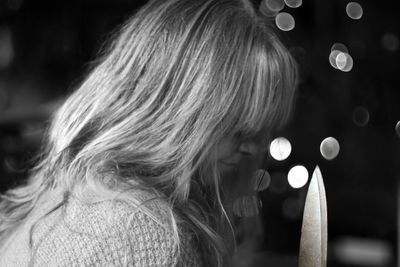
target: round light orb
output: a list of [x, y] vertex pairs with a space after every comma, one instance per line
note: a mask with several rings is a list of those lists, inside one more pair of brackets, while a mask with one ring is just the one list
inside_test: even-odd
[[285, 4], [284, 0], [264, 0], [264, 3], [267, 8], [271, 11], [274, 12], [278, 12], [282, 10], [284, 8]]
[[339, 155], [340, 147], [339, 142], [333, 137], [326, 137], [321, 143], [320, 147], [320, 151], [323, 157], [328, 160], [331, 160], [337, 157], [338, 153]]
[[334, 43], [331, 47], [331, 51], [336, 50], [337, 50], [341, 52], [348, 53], [348, 48], [342, 43]]
[[239, 217], [248, 217], [255, 216], [259, 214], [260, 202], [257, 198], [256, 196], [244, 196], [236, 199], [234, 203], [232, 208], [235, 215]]
[[370, 116], [368, 111], [365, 107], [359, 106], [353, 110], [352, 118], [353, 116], [353, 121], [357, 126], [362, 127], [366, 126], [368, 124]]
[[356, 20], [360, 19], [363, 15], [363, 10], [360, 4], [359, 4], [355, 2], [351, 2], [347, 4], [346, 8], [346, 12], [349, 17], [355, 20]]
[[342, 70], [344, 72], [348, 72], [352, 70], [353, 66], [353, 60], [349, 53], [344, 53], [346, 57], [346, 63], [344, 67], [339, 69]]
[[264, 16], [273, 18], [274, 17], [279, 13], [280, 9], [277, 11], [275, 11], [270, 8], [267, 0], [263, 0], [260, 4], [259, 10]]
[[307, 169], [303, 166], [302, 165], [298, 165], [291, 168], [288, 173], [288, 181], [289, 185], [293, 188], [300, 188], [304, 186], [307, 183], [309, 176]]
[[340, 70], [344, 72], [349, 72], [353, 67], [354, 63], [352, 58], [348, 53], [338, 50], [333, 50], [330, 52], [329, 59], [330, 65], [336, 69]]
[[391, 52], [394, 52], [398, 50], [399, 46], [399, 39], [395, 34], [391, 33], [387, 33], [383, 35], [381, 42], [383, 47], [387, 50]]
[[398, 122], [397, 123], [395, 127], [395, 130], [399, 138], [400, 138], [400, 121]]
[[336, 63], [336, 59], [340, 52], [341, 53], [343, 52], [339, 50], [332, 50], [330, 53], [329, 57], [329, 61], [331, 66], [336, 69], [339, 69]]
[[346, 67], [347, 63], [347, 57], [345, 53], [341, 52], [336, 56], [335, 63], [336, 61], [336, 67], [337, 65], [338, 69], [342, 70]]
[[302, 4], [302, 0], [284, 0], [285, 3], [288, 7], [293, 8], [297, 8], [301, 6]]
[[254, 190], [257, 191], [263, 191], [267, 189], [271, 183], [271, 177], [269, 173], [266, 170], [262, 169], [258, 169], [260, 170], [256, 170], [253, 174], [254, 184]]
[[286, 159], [290, 156], [292, 148], [289, 140], [283, 137], [279, 137], [274, 139], [271, 143], [269, 148], [270, 154], [274, 159], [278, 161], [282, 161]]
[[275, 22], [278, 28], [283, 31], [289, 31], [294, 29], [295, 25], [295, 21], [293, 17], [293, 16], [288, 13], [284, 12], [280, 12], [275, 18]]

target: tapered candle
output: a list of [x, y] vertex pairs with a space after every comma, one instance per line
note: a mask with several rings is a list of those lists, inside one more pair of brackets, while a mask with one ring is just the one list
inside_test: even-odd
[[300, 245], [299, 260], [299, 267], [326, 267], [327, 251], [327, 217], [326, 196], [321, 171], [317, 165], [313, 173], [311, 181], [309, 185], [304, 208], [302, 228]]

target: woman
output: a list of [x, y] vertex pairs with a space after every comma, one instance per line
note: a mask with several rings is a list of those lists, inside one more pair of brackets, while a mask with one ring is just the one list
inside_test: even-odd
[[[266, 150], [268, 134], [286, 120], [290, 112], [296, 79], [295, 63], [290, 55], [249, 0], [152, 0], [139, 10], [120, 30], [87, 78], [56, 112], [51, 121], [41, 159], [32, 171], [27, 184], [9, 191], [0, 197], [0, 266], [73, 266], [80, 265], [119, 266], [124, 265], [133, 266], [221, 266], [223, 258], [232, 247], [228, 241], [232, 198], [247, 190], [233, 174], [244, 162], [259, 163]], [[253, 170], [249, 168], [246, 172], [250, 175]]]

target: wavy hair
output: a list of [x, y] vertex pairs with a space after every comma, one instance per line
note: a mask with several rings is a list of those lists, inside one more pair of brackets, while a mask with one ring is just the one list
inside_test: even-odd
[[271, 27], [249, 0], [152, 0], [140, 9], [125, 23], [115, 33], [84, 80], [53, 115], [47, 130], [40, 158], [32, 169], [27, 184], [10, 190], [1, 196], [0, 207], [0, 244], [29, 218], [38, 205], [39, 200], [46, 200], [54, 191], [63, 196], [59, 203], [49, 203], [49, 212], [64, 206], [70, 196], [81, 197], [90, 192], [97, 200], [116, 199], [134, 203], [132, 192], [139, 189], [150, 191], [167, 203], [178, 247], [179, 243], [178, 222], [185, 222], [199, 237], [201, 247], [213, 262], [220, 266], [226, 248], [219, 232], [222, 223], [229, 222], [224, 208], [220, 187], [220, 175], [216, 168], [215, 147], [223, 138], [239, 133], [250, 135], [256, 134], [265, 127], [274, 129], [286, 121], [290, 115], [296, 83], [297, 69], [294, 61]]

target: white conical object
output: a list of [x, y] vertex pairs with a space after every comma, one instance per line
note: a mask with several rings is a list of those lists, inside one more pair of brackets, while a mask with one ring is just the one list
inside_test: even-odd
[[301, 236], [299, 258], [299, 267], [326, 267], [327, 253], [327, 216], [326, 195], [321, 172], [318, 166], [315, 167], [308, 190], [305, 203]]

